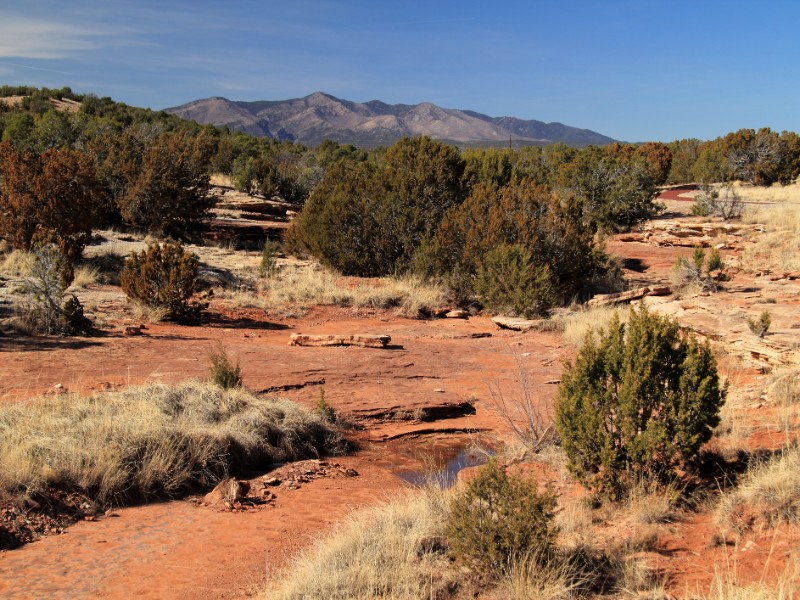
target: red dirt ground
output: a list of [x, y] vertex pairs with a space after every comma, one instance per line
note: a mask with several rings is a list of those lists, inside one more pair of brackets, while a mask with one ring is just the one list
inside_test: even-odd
[[[80, 522], [57, 535], [0, 554], [0, 598], [237, 598], [261, 594], [264, 579], [351, 510], [405, 490], [396, 472], [420, 467], [415, 454], [465, 444], [465, 431], [505, 435], [497, 415], [490, 410], [486, 382], [499, 379], [507, 395], [514, 393], [517, 354], [544, 406], [551, 403], [564, 358], [573, 354], [557, 334], [500, 330], [485, 317], [420, 321], [399, 319], [384, 311], [316, 307], [304, 319], [266, 320], [254, 310], [232, 312], [212, 304], [212, 321], [204, 326], [148, 325], [143, 336], [127, 337], [111, 330], [89, 338], [56, 339], [0, 336], [0, 400], [11, 402], [64, 388], [81, 393], [152, 381], [173, 382], [206, 375], [208, 354], [218, 340], [241, 365], [246, 386], [258, 391], [277, 386], [302, 386], [279, 394], [310, 406], [316, 403], [323, 378], [326, 400], [339, 412], [367, 427], [357, 435], [362, 449], [335, 461], [360, 473], [357, 477], [316, 479], [295, 490], [277, 488], [275, 502], [239, 512], [217, 512], [190, 499], [123, 509], [95, 522]], [[658, 560], [673, 577], [673, 590], [706, 591], [715, 566], [724, 564], [726, 553], [737, 553], [739, 568], [760, 577], [772, 534], [754, 532], [735, 550], [710, 544], [714, 528], [703, 512], [675, 523], [663, 537], [665, 552]], [[665, 281], [677, 255], [691, 250], [612, 241], [608, 247], [626, 260], [626, 274], [641, 281]], [[393, 336], [390, 349], [289, 347], [289, 335], [293, 333], [379, 333]], [[475, 400], [476, 414], [425, 422], [398, 419], [432, 406], [455, 406], [467, 399]], [[773, 565], [782, 565], [800, 542], [800, 533], [786, 530], [773, 550]], [[740, 372], [740, 382], [759, 378], [755, 370]]]

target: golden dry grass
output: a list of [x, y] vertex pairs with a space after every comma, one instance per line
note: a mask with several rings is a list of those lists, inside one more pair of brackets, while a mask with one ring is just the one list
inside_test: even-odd
[[385, 309], [394, 308], [398, 317], [418, 318], [445, 304], [446, 296], [444, 289], [411, 276], [366, 280], [361, 282], [335, 276], [327, 271], [312, 267], [304, 267], [299, 269], [285, 269], [273, 276], [262, 280], [257, 293], [237, 291], [223, 295], [236, 306], [262, 309], [271, 314], [302, 314], [309, 306], [318, 305], [347, 306]]
[[689, 596], [701, 600], [791, 600], [800, 594], [800, 563], [796, 560], [787, 562], [786, 566], [774, 581], [767, 581], [766, 575], [770, 560], [773, 555], [774, 546], [766, 555], [764, 568], [759, 581], [752, 582], [752, 572], [747, 573], [750, 583], [742, 583], [742, 579], [739, 573], [738, 563], [735, 556], [727, 556], [725, 561], [719, 565], [715, 565], [714, 577], [707, 593], [701, 593]]
[[745, 222], [763, 224], [763, 233], [758, 234], [755, 243], [749, 245], [743, 250], [742, 263], [745, 268], [752, 270], [765, 268], [775, 270], [788, 271], [800, 269], [800, 202], [760, 206], [750, 206], [744, 217]]
[[536, 600], [559, 600], [584, 596], [583, 589], [591, 584], [591, 574], [581, 574], [579, 566], [567, 556], [561, 560], [549, 560], [533, 554], [516, 561], [509, 567], [495, 590], [489, 597], [493, 599]]
[[98, 281], [100, 276], [99, 269], [88, 265], [80, 265], [74, 269], [74, 275], [73, 280], [70, 285], [70, 288], [75, 289], [83, 289], [96, 284]]
[[136, 320], [148, 323], [157, 323], [162, 321], [169, 315], [169, 309], [162, 306], [149, 306], [137, 301], [131, 301], [130, 303], [132, 315]]
[[654, 482], [640, 481], [633, 485], [629, 491], [624, 510], [626, 517], [635, 524], [643, 525], [668, 522], [675, 516], [677, 503], [681, 495], [680, 489], [675, 484], [660, 485]]
[[751, 519], [774, 526], [783, 522], [800, 523], [800, 447], [794, 446], [786, 449], [771, 459], [756, 465], [749, 470], [737, 488], [722, 497], [715, 511], [715, 519], [721, 526], [739, 531], [745, 529], [752, 524]]
[[254, 468], [274, 462], [318, 455], [333, 438], [327, 424], [312, 412], [288, 401], [256, 396], [240, 388], [227, 390], [193, 380], [176, 386], [155, 384], [83, 397], [68, 394], [43, 397], [0, 408], [0, 492], [11, 496], [41, 492], [53, 485], [81, 491], [99, 503], [122, 502], [154, 496], [171, 496], [210, 486], [226, 475], [231, 468]]
[[4, 256], [0, 256], [0, 275], [17, 278], [29, 276], [36, 260], [34, 253], [21, 250], [14, 250]]
[[776, 183], [769, 187], [759, 186], [741, 182], [734, 182], [734, 188], [744, 202], [800, 202], [800, 181], [786, 186]]
[[627, 319], [628, 311], [626, 307], [604, 306], [602, 307], [580, 309], [567, 314], [563, 317], [564, 323], [563, 337], [566, 342], [575, 348], [581, 348], [588, 334], [597, 334], [600, 330], [607, 331], [608, 327], [615, 315], [619, 318], [620, 322], [625, 323]]
[[271, 584], [267, 597], [284, 600], [371, 600], [377, 598], [404, 600], [424, 600], [436, 597], [445, 590], [455, 574], [447, 557], [437, 542], [442, 537], [448, 502], [448, 491], [429, 487], [425, 492], [413, 493], [353, 514], [316, 545], [295, 559], [288, 572]]

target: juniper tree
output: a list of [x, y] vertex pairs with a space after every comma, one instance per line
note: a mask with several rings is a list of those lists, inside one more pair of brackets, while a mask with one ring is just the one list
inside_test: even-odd
[[719, 412], [725, 396], [725, 388], [720, 386], [715, 360], [708, 345], [699, 343], [692, 335], [683, 335], [677, 322], [642, 309], [631, 311], [626, 327], [616, 317], [599, 339], [587, 338], [574, 363], [568, 364], [557, 394], [556, 407], [556, 423], [568, 461], [569, 468], [579, 481], [602, 496], [613, 498], [623, 495], [627, 484], [642, 478], [660, 479], [669, 478], [676, 468], [684, 467], [712, 435], [712, 430], [719, 422]]

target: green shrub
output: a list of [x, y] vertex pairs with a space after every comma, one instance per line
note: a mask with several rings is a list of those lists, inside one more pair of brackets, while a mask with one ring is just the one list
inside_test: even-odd
[[627, 326], [621, 324], [616, 316], [597, 343], [588, 337], [574, 363], [567, 365], [556, 398], [556, 424], [571, 471], [581, 483], [590, 487], [601, 497], [615, 498], [624, 495], [626, 487], [632, 482], [643, 479], [669, 479], [677, 467], [684, 468], [687, 462], [712, 435], [712, 430], [719, 422], [719, 414], [726, 390], [720, 387], [716, 364], [708, 345], [700, 345], [693, 336], [682, 335], [676, 322], [643, 309], [631, 310]]
[[209, 355], [209, 381], [214, 384], [224, 389], [229, 389], [243, 386], [240, 366], [238, 363], [234, 366], [231, 362], [224, 347], [223, 347], [220, 341]]
[[[484, 184], [477, 184], [463, 203], [448, 210], [431, 241], [421, 246], [415, 262], [423, 275], [435, 274], [446, 279], [456, 273], [464, 291], [477, 292], [478, 274], [482, 267], [484, 275], [483, 292], [490, 288], [509, 288], [508, 284], [491, 280], [504, 269], [486, 268], [491, 264], [498, 266], [516, 254], [531, 266], [531, 279], [540, 279], [547, 273], [547, 285], [542, 288], [543, 296], [537, 300], [543, 308], [550, 302], [561, 302], [585, 295], [593, 277], [606, 270], [604, 254], [595, 246], [592, 231], [580, 218], [580, 207], [574, 199], [563, 200], [546, 188], [529, 179], [515, 179], [500, 191]], [[499, 250], [502, 246], [519, 248], [524, 251], [503, 252]], [[494, 276], [487, 277], [494, 270]]]
[[719, 270], [723, 268], [723, 263], [719, 252], [716, 248], [712, 248], [707, 258], [706, 266], [708, 273]]
[[321, 388], [318, 400], [314, 408], [314, 412], [321, 418], [328, 423], [332, 423], [336, 421], [336, 416], [335, 409], [329, 404], [325, 398], [325, 393], [324, 388]]
[[446, 528], [449, 544], [458, 559], [490, 576], [496, 576], [503, 572], [513, 560], [527, 555], [545, 557], [553, 542], [556, 533], [553, 522], [556, 499], [550, 489], [539, 495], [536, 482], [510, 476], [491, 460], [453, 501]]
[[476, 292], [483, 303], [491, 310], [502, 313], [511, 313], [528, 317], [536, 315], [545, 315], [555, 302], [556, 296], [549, 265], [535, 265], [531, 252], [521, 245], [502, 245], [489, 252], [479, 265], [476, 283]]
[[276, 274], [277, 268], [277, 261], [278, 247], [272, 240], [266, 239], [261, 254], [261, 260], [259, 266], [259, 273], [262, 277], [269, 278]]
[[190, 300], [195, 291], [199, 263], [196, 255], [185, 250], [179, 241], [162, 244], [150, 244], [147, 249], [139, 253], [132, 253], [125, 263], [120, 275], [122, 289], [130, 299], [137, 300], [147, 306], [167, 308], [170, 317], [180, 320], [194, 319], [205, 306], [197, 303], [191, 304]]
[[749, 316], [747, 320], [749, 328], [752, 332], [760, 338], [763, 338], [769, 330], [771, 323], [771, 315], [769, 311], [763, 311], [756, 321]]

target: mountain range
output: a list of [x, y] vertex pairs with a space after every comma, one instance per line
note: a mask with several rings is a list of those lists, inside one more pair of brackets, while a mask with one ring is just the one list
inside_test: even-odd
[[280, 101], [233, 101], [220, 97], [197, 100], [165, 111], [202, 124], [224, 126], [256, 136], [295, 141], [308, 145], [315, 145], [326, 139], [367, 148], [391, 144], [404, 136], [424, 135], [451, 143], [474, 146], [540, 145], [561, 142], [576, 146], [610, 144], [614, 139], [587, 129], [580, 129], [555, 122], [551, 123], [507, 117], [492, 117], [469, 110], [446, 109], [427, 102], [414, 105], [399, 104], [391, 105], [377, 100], [361, 103], [344, 100], [319, 91], [306, 97]]

